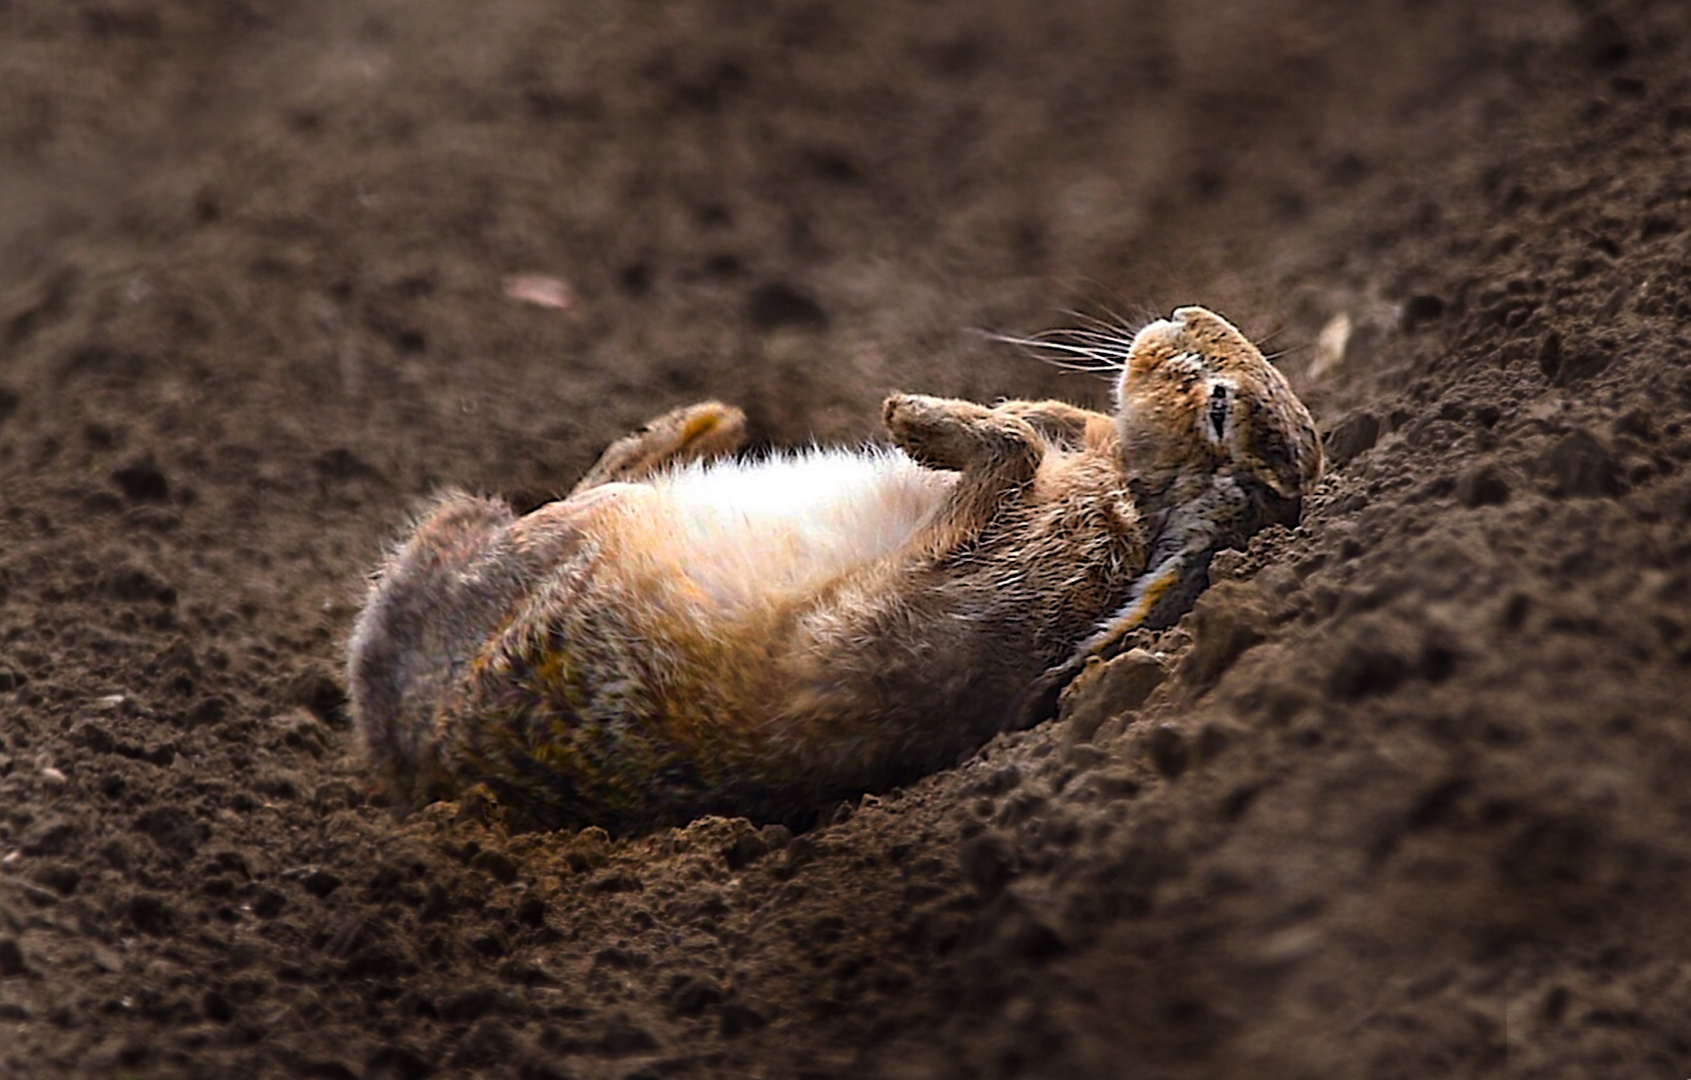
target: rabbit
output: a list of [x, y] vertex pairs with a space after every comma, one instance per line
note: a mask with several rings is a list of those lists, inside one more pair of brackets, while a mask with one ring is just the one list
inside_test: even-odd
[[946, 766], [1029, 715], [1029, 704], [1137, 628], [1172, 625], [1205, 586], [1210, 555], [1272, 521], [1296, 522], [1301, 498], [1320, 478], [1323, 460], [1313, 421], [1284, 378], [1228, 321], [1202, 307], [1183, 307], [1105, 349], [1122, 359], [1112, 416], [1053, 401], [1005, 401], [993, 406], [904, 393], [886, 398], [882, 414], [893, 448], [817, 449], [740, 459], [745, 415], [714, 400], [674, 410], [612, 445], [569, 495], [519, 517], [500, 501], [454, 491], [438, 496], [376, 572], [348, 645], [348, 690], [365, 753], [401, 812], [483, 783], [521, 826], [643, 832], [713, 813], [801, 825], [831, 801], [894, 786]]

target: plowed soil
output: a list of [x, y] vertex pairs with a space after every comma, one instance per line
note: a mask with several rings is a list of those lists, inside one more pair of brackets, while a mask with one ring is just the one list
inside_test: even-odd
[[[19, 1077], [1684, 1077], [1691, 1073], [1691, 7], [1640, 0], [1181, 3], [1005, 0], [488, 0], [0, 0], [0, 1074]], [[909, 787], [828, 809], [808, 832], [716, 819], [642, 838], [512, 833], [482, 798], [396, 820], [358, 762], [338, 665], [367, 571], [419, 501], [442, 484], [500, 493], [526, 509], [565, 489], [608, 441], [664, 408], [711, 395], [744, 404], [766, 443], [875, 439], [879, 397], [892, 388], [975, 398], [1057, 395], [1101, 407], [1108, 384], [1046, 365], [978, 331], [1027, 334], [1089, 316], [1131, 320], [1196, 301], [1268, 342], [1325, 431], [1331, 471], [1300, 525], [1223, 556], [1199, 608], [1130, 661], [1087, 675], [1054, 718]]]

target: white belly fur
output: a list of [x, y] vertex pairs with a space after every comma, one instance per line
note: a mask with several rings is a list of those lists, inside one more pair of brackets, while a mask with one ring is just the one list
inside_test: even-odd
[[645, 519], [641, 528], [710, 605], [724, 611], [766, 605], [777, 598], [807, 595], [843, 573], [896, 552], [934, 513], [956, 481], [956, 474], [923, 469], [897, 450], [816, 449], [747, 462], [722, 461], [688, 467], [654, 477], [644, 498], [633, 500], [630, 509]]

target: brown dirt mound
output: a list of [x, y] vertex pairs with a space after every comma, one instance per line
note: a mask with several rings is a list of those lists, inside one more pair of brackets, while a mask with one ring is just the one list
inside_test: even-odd
[[[17, 1076], [582, 1077], [1691, 1075], [1691, 542], [1691, 9], [1636, 0], [1181, 5], [951, 1], [396, 2], [13, 1], [0, 6], [0, 1071]], [[509, 833], [486, 800], [436, 806], [404, 824], [373, 803], [345, 724], [337, 655], [367, 569], [413, 503], [443, 483], [499, 491], [529, 506], [566, 487], [607, 441], [661, 408], [708, 395], [742, 402], [768, 441], [869, 438], [884, 390], [1100, 399], [1105, 385], [1042, 367], [970, 330], [1030, 332], [1124, 303], [1157, 312], [1187, 301], [1212, 305], [1269, 342], [1323, 424], [1334, 469], [1299, 530], [1260, 535], [1183, 623], [1074, 689], [1058, 717], [918, 784], [837, 808], [806, 835], [719, 819], [637, 840]]]

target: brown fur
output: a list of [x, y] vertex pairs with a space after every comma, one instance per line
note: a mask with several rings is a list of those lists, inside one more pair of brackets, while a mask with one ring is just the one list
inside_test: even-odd
[[571, 497], [518, 519], [498, 504], [458, 493], [442, 497], [381, 569], [348, 649], [352, 699], [367, 751], [403, 808], [484, 782], [519, 816], [536, 825], [641, 830], [711, 812], [789, 820], [829, 800], [901, 781], [950, 763], [1012, 722], [1028, 688], [1059, 683], [1087, 653], [1105, 651], [1128, 629], [1177, 614], [1201, 588], [1210, 552], [1284, 513], [1320, 474], [1320, 453], [1308, 415], [1262, 355], [1222, 319], [1202, 309], [1184, 309], [1135, 337], [1112, 418], [1057, 402], [1005, 402], [995, 407], [905, 394], [887, 399], [884, 420], [895, 443], [922, 467], [956, 472], [931, 481], [937, 507], [900, 546], [793, 593], [777, 589], [731, 605], [706, 597], [646, 480], [678, 460], [728, 453], [740, 442], [743, 417], [713, 402], [674, 412], [614, 445]]

